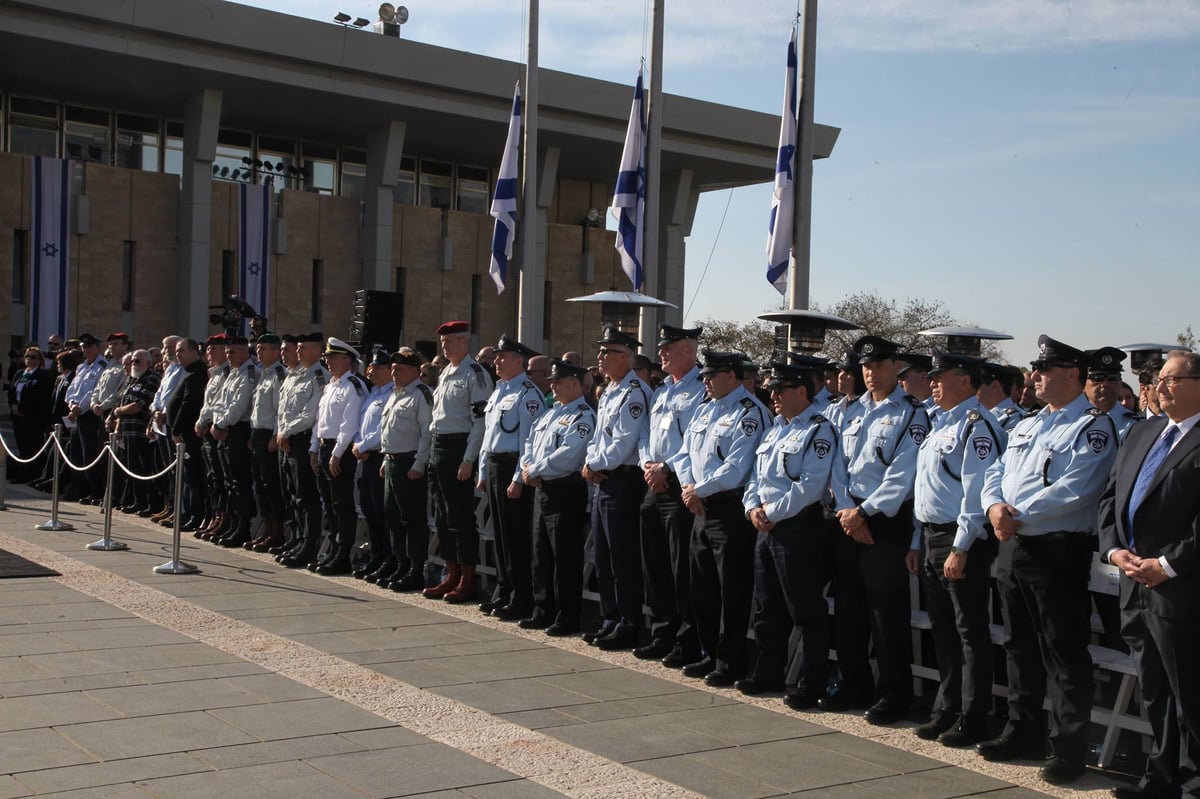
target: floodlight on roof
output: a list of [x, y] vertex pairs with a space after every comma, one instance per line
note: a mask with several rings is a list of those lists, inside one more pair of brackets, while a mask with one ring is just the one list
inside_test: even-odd
[[407, 22], [409, 18], [409, 10], [404, 6], [397, 6], [395, 13], [395, 21], [399, 24], [403, 24]]
[[344, 12], [339, 12], [334, 16], [334, 21], [340, 24], [345, 25], [351, 21], [352, 17]]
[[359, 17], [353, 21], [353, 25], [361, 29], [368, 26], [372, 23], [365, 18]]
[[392, 22], [395, 20], [396, 10], [394, 6], [390, 3], [385, 2], [380, 5], [378, 11], [379, 19], [384, 22]]

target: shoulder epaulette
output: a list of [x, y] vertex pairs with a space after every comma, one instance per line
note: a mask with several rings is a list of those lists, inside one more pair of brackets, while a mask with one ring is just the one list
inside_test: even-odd
[[361, 397], [365, 392], [365, 384], [362, 378], [358, 375], [354, 373], [350, 373], [348, 376], [348, 380], [354, 388], [357, 395]]
[[748, 409], [754, 409], [756, 405], [755, 401], [749, 397], [745, 397], [740, 400], [740, 402], [743, 406]]
[[1092, 406], [1087, 409], [1086, 413], [1091, 416], [1096, 417], [1106, 415], [1106, 413], [1095, 406]]
[[821, 414], [817, 413], [812, 417], [812, 421], [816, 424], [829, 421], [829, 419]]
[[640, 387], [641, 385], [639, 379], [634, 378], [629, 381], [629, 387], [634, 388]]
[[973, 423], [978, 421], [983, 417], [977, 409], [973, 409], [968, 412], [966, 419], [970, 422]]
[[906, 394], [904, 397], [905, 400], [914, 407], [919, 408], [923, 408], [925, 407], [922, 401], [918, 399], [911, 395]]
[[323, 369], [318, 369], [315, 373], [315, 379], [318, 385], [322, 387], [326, 386], [327, 380], [327, 376]]
[[522, 384], [525, 389], [536, 389], [536, 386], [531, 380], [525, 379]]
[[286, 369], [281, 362], [276, 362], [274, 369], [276, 376], [282, 380], [286, 377]]
[[424, 383], [418, 381], [417, 389], [420, 392], [428, 404], [433, 404], [433, 391]]
[[1016, 407], [1013, 406], [1006, 408], [1003, 412], [1005, 416], [1010, 416], [1016, 413], [1022, 412]]

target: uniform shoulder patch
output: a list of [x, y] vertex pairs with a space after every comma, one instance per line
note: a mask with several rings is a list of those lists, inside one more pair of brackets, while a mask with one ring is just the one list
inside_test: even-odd
[[924, 403], [911, 395], [905, 394], [904, 398], [908, 403], [915, 407], [920, 408], [924, 407]]
[[743, 406], [748, 409], [752, 409], [756, 407], [756, 403], [751, 397], [745, 397], [739, 401]]
[[1093, 417], [1098, 417], [1106, 415], [1106, 413], [1098, 408], [1094, 406], [1087, 408], [1086, 413]]
[[818, 424], [829, 421], [828, 418], [819, 413], [813, 415], [812, 420], [814, 424]]
[[349, 373], [348, 378], [349, 382], [354, 388], [357, 395], [361, 397], [365, 392], [365, 383], [361, 377], [354, 373]]
[[632, 387], [640, 387], [641, 385], [640, 381], [636, 378], [630, 379], [629, 386]]
[[966, 419], [970, 422], [973, 423], [978, 421], [983, 417], [977, 409], [973, 409], [968, 412]]
[[522, 384], [525, 389], [530, 390], [535, 390], [537, 387], [531, 380], [525, 379]]
[[1004, 410], [1004, 414], [1006, 417], [1020, 412], [1018, 408], [1014, 407], [1009, 407]]
[[433, 391], [424, 383], [418, 381], [417, 387], [420, 394], [424, 397], [425, 401], [431, 405], [433, 404]]

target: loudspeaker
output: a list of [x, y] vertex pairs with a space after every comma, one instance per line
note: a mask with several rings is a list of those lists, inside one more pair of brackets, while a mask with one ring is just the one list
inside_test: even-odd
[[399, 347], [403, 323], [403, 296], [400, 292], [359, 290], [355, 294], [353, 306], [349, 341], [358, 348], [366, 359], [375, 345], [394, 353]]

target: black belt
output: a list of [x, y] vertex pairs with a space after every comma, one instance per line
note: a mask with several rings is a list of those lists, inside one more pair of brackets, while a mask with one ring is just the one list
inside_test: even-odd
[[414, 459], [416, 454], [415, 450], [410, 452], [398, 453], [385, 453], [384, 457], [388, 460], [391, 461], [399, 460], [403, 458]]
[[930, 531], [940, 533], [952, 533], [957, 531], [958, 527], [957, 523], [948, 523], [938, 524], [923, 522], [921, 522], [923, 528]]
[[543, 488], [548, 487], [557, 487], [577, 484], [583, 482], [582, 474], [577, 473], [557, 478], [543, 479], [541, 485]]
[[469, 433], [452, 433], [454, 434], [446, 433], [444, 434], [434, 433], [432, 437], [436, 440], [439, 439], [451, 441], [465, 441], [468, 437]]
[[706, 503], [733, 501], [741, 502], [744, 496], [744, 489], [729, 489], [731, 490], [722, 491], [703, 498]]
[[598, 472], [609, 477], [618, 476], [628, 476], [641, 475], [642, 471], [638, 466], [632, 465], [624, 465], [600, 471]]
[[1080, 531], [1057, 531], [1047, 533], [1030, 535], [1026, 534], [1017, 533], [1018, 538], [1023, 542], [1046, 543], [1046, 544], [1071, 542], [1084, 539], [1093, 534]]
[[321, 445], [332, 444], [336, 445], [337, 441], [336, 439], [320, 438], [318, 440]]
[[499, 452], [497, 453], [489, 452], [487, 456], [489, 461], [496, 460], [509, 460], [519, 458], [519, 453], [515, 452]]

